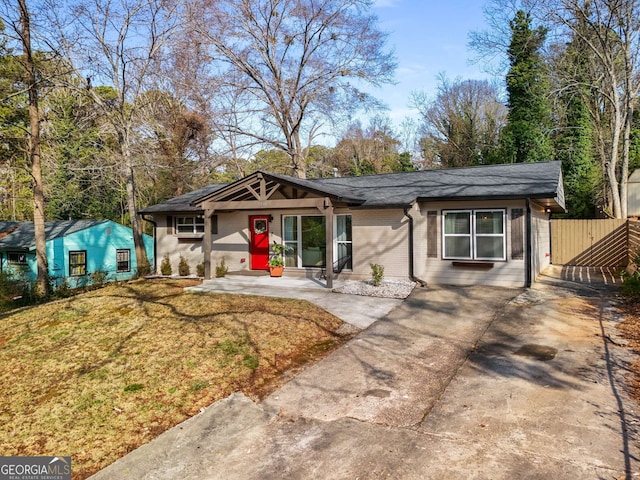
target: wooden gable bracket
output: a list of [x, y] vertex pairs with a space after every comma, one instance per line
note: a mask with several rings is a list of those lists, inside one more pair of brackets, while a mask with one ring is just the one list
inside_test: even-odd
[[256, 200], [261, 200], [261, 196], [250, 186], [252, 185], [247, 184], [246, 187], [247, 190], [254, 196]]
[[248, 184], [246, 186], [247, 190], [254, 196], [256, 200], [260, 201], [264, 201], [269, 200], [272, 195], [279, 189], [281, 185], [277, 182], [271, 189], [267, 190], [266, 181], [262, 174], [258, 174], [256, 178], [259, 180], [258, 192], [255, 188]]
[[266, 194], [264, 200], [269, 200], [274, 193], [281, 187], [281, 184], [280, 183], [276, 183]]

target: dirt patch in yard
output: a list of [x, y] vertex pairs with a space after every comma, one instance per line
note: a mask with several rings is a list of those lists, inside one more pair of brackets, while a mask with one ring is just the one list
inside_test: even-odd
[[271, 392], [299, 370], [327, 354], [353, 336], [338, 334], [342, 321], [305, 301], [234, 295], [218, 295], [183, 291], [193, 280], [148, 280], [110, 286], [67, 299], [0, 315], [0, 354], [2, 394], [0, 398], [0, 450], [3, 455], [72, 455], [74, 479], [85, 478], [214, 402], [238, 390], [257, 400]]

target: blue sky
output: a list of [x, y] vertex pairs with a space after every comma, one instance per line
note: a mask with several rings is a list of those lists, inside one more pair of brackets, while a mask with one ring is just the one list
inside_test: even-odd
[[388, 85], [371, 92], [390, 107], [388, 114], [397, 126], [406, 116], [415, 116], [415, 112], [408, 107], [410, 91], [421, 90], [434, 97], [438, 83], [437, 77], [441, 73], [445, 73], [449, 79], [462, 78], [483, 79], [491, 77], [482, 71], [482, 65], [472, 65], [469, 61], [475, 55], [467, 47], [469, 31], [482, 30], [486, 28], [482, 10], [484, 4], [483, 0], [374, 0], [374, 12], [380, 20], [379, 26], [382, 30], [389, 33], [388, 44], [395, 49], [398, 62], [396, 74], [397, 85]]

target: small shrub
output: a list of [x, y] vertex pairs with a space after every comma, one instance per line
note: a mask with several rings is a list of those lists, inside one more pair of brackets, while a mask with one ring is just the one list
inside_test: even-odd
[[228, 266], [226, 266], [224, 258], [220, 261], [220, 265], [217, 265], [216, 268], [215, 273], [217, 278], [220, 278], [225, 277], [228, 271]]
[[165, 254], [161, 263], [160, 270], [161, 274], [166, 276], [170, 276], [172, 273], [172, 269], [169, 257], [169, 254]]
[[65, 298], [69, 297], [73, 295], [73, 290], [69, 283], [67, 279], [63, 277], [55, 284], [57, 285], [55, 289], [54, 296], [58, 298]]
[[197, 264], [196, 269], [196, 273], [198, 277], [204, 277], [205, 275], [205, 267], [204, 262], [200, 262], [202, 263]]
[[633, 301], [640, 301], [640, 278], [636, 273], [631, 275], [625, 276], [620, 291], [622, 295]]
[[190, 267], [186, 259], [181, 255], [178, 267], [178, 272], [180, 276], [189, 276], [190, 274]]
[[98, 270], [97, 270], [91, 274], [92, 285], [97, 287], [102, 286], [103, 286], [107, 279], [108, 275], [108, 273], [104, 271]]
[[0, 272], [0, 310], [5, 310], [13, 308], [20, 305], [24, 305], [33, 301], [33, 285], [20, 275], [16, 275], [11, 272], [5, 272]]
[[378, 264], [372, 264], [374, 263], [370, 264], [371, 270], [372, 281], [374, 286], [379, 286], [382, 282], [384, 275], [384, 267]]

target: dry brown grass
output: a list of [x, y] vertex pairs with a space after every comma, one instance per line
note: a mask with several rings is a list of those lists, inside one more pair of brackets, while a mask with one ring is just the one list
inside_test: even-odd
[[257, 399], [278, 386], [284, 372], [324, 354], [345, 340], [335, 333], [342, 321], [303, 301], [234, 295], [217, 295], [183, 292], [184, 281], [162, 280], [114, 285], [66, 299], [0, 316], [0, 380], [2, 387], [0, 402], [0, 451], [4, 455], [72, 455], [74, 478], [84, 478], [216, 401], [237, 390]]

